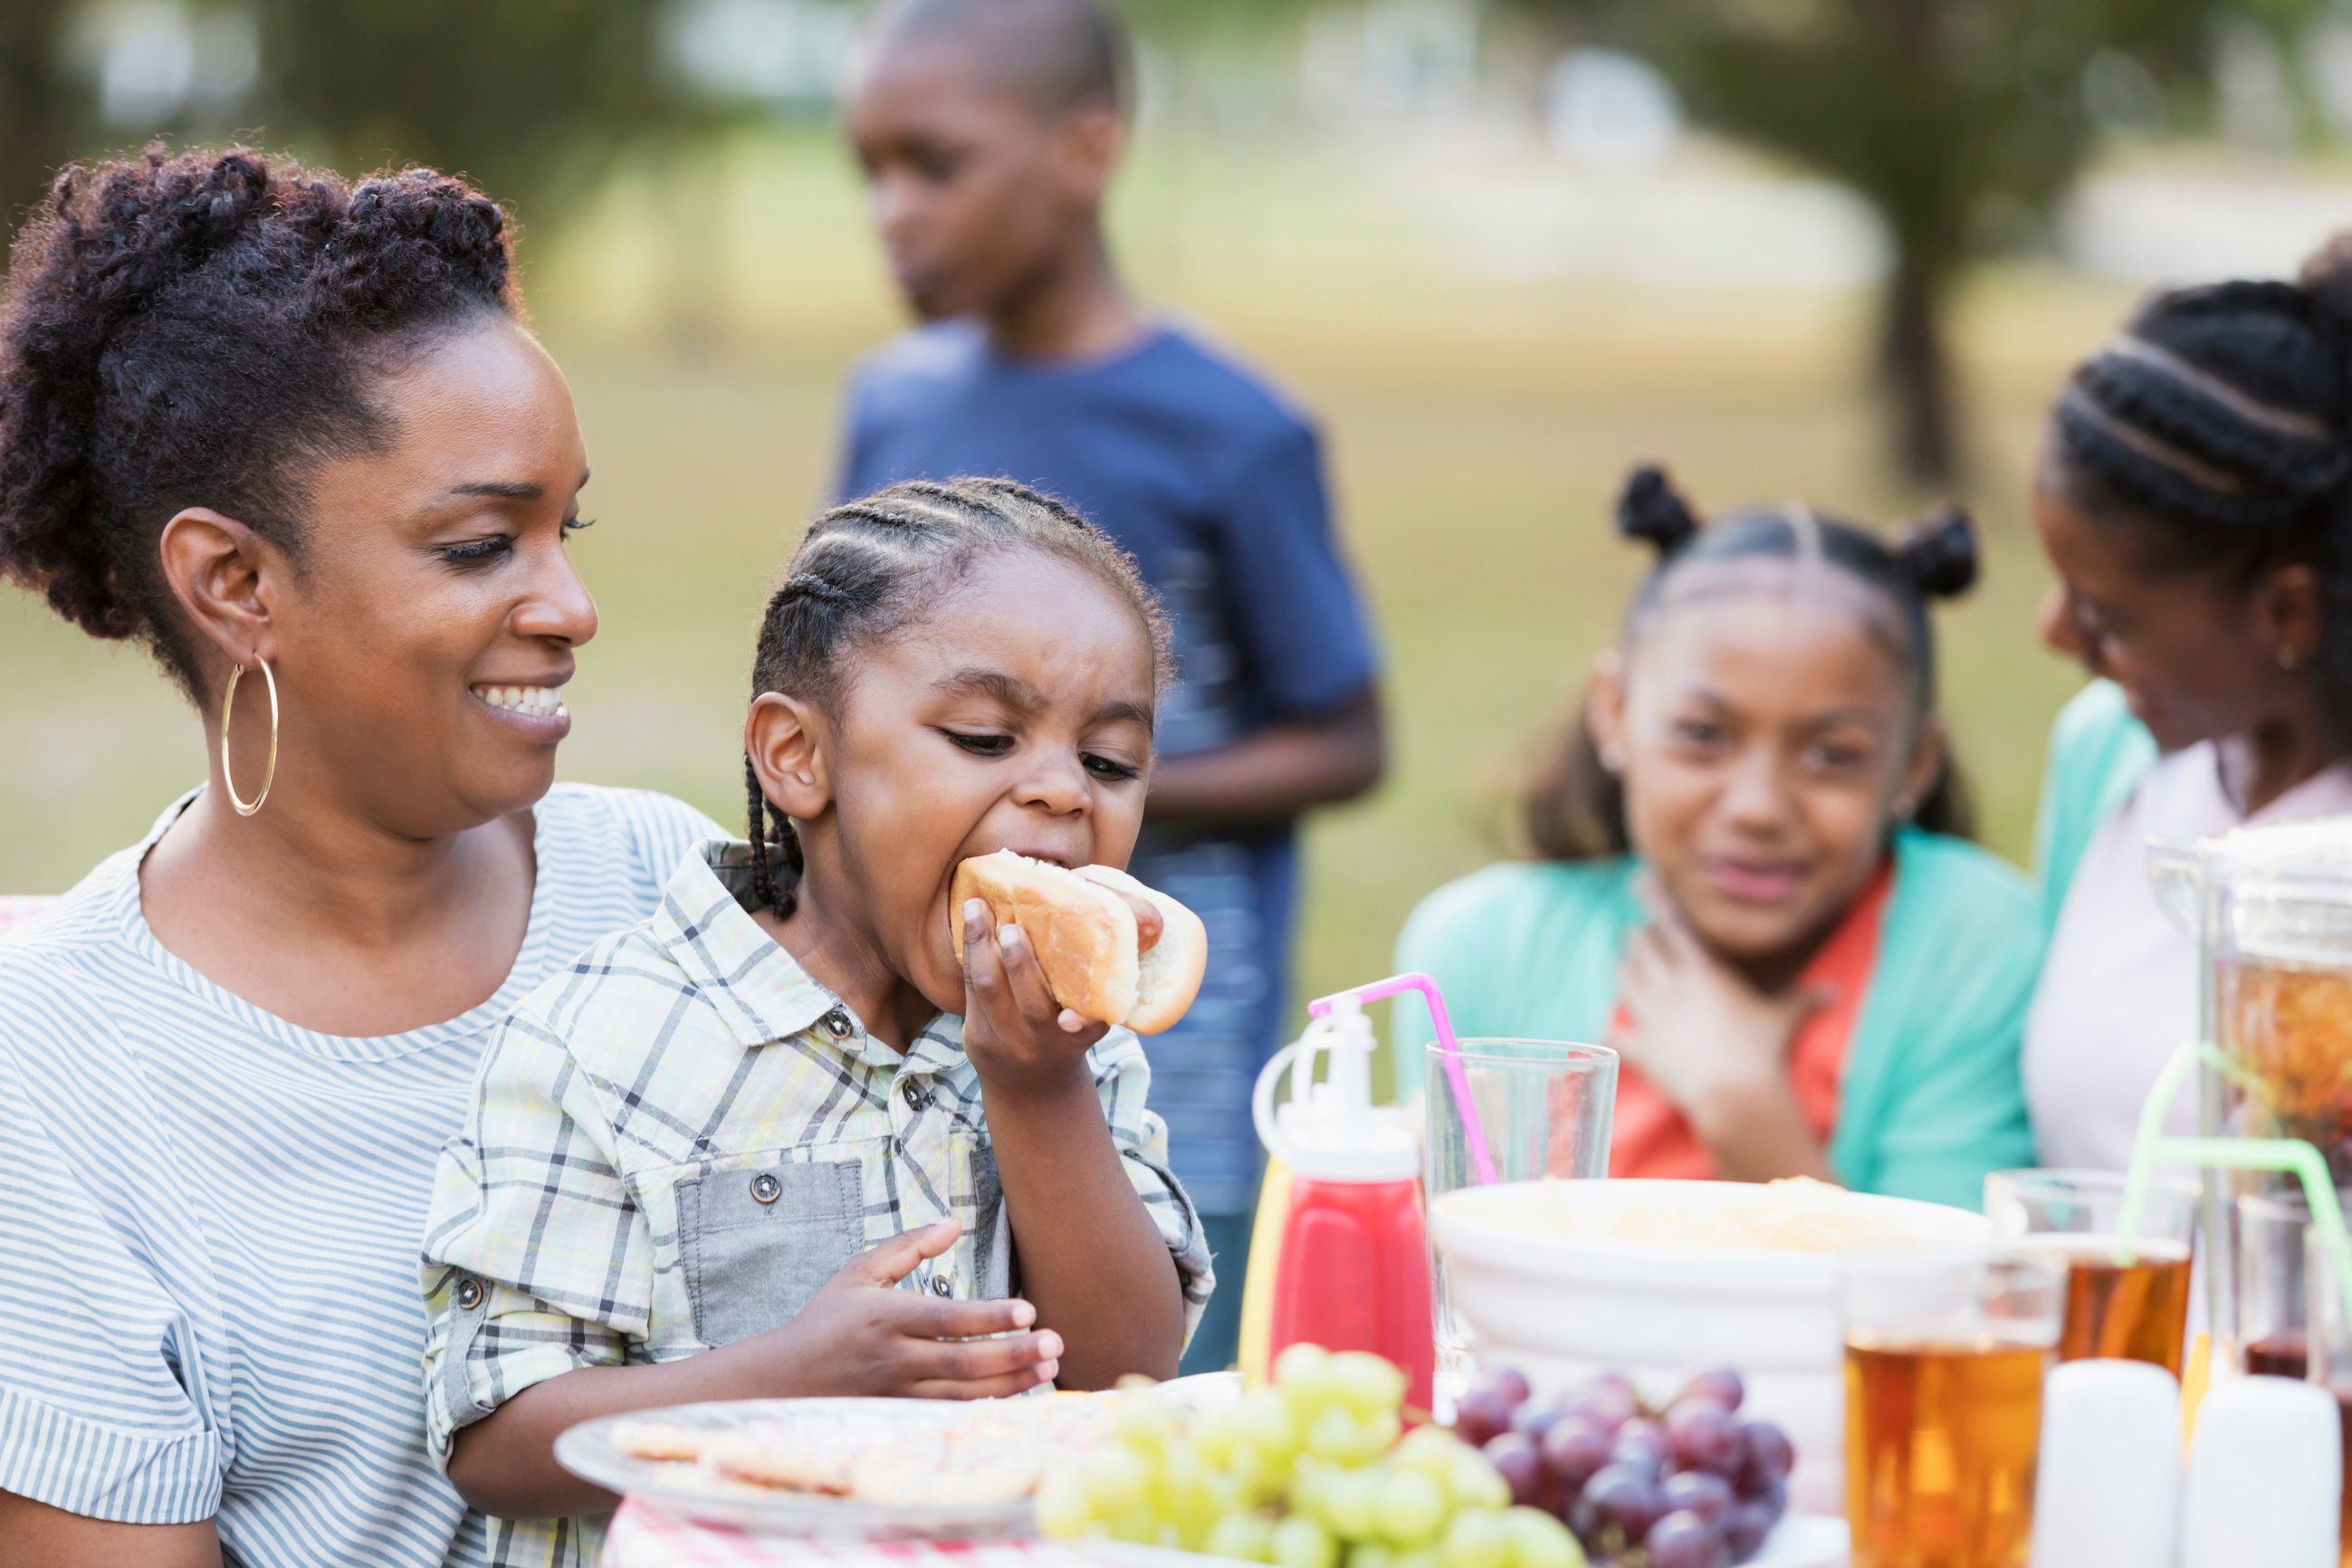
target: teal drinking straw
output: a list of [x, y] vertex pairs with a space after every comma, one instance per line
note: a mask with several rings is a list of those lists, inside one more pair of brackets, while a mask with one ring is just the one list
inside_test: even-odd
[[2330, 1173], [2317, 1148], [2297, 1139], [2168, 1138], [2161, 1131], [2169, 1109], [2191, 1070], [2202, 1061], [2242, 1083], [2249, 1081], [2242, 1068], [2210, 1044], [2187, 1043], [2175, 1053], [2142, 1103], [2118, 1216], [2116, 1262], [2127, 1267], [2136, 1258], [2136, 1244], [2155, 1166], [2159, 1163], [2212, 1169], [2267, 1170], [2294, 1174], [2303, 1186], [2313, 1223], [2330, 1261], [2347, 1311], [2347, 1321], [2352, 1321], [2352, 1245]]

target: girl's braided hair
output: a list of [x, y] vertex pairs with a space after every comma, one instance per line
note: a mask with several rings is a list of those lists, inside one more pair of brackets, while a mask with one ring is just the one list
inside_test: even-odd
[[[908, 626], [952, 583], [986, 554], [1024, 549], [1042, 551], [1089, 571], [1128, 604], [1150, 634], [1156, 686], [1170, 673], [1170, 633], [1160, 605], [1129, 554], [1075, 510], [1052, 497], [1006, 479], [962, 478], [945, 482], [905, 481], [824, 512], [809, 529], [767, 605], [761, 626], [752, 679], [753, 696], [786, 692], [838, 710], [847, 681], [846, 655]], [[744, 758], [754, 895], [760, 904], [789, 917], [805, 866], [799, 838], [790, 820], [767, 799], [749, 754]]]
[[499, 206], [458, 180], [420, 168], [352, 183], [242, 148], [170, 153], [159, 143], [134, 159], [64, 170], [16, 242], [0, 311], [0, 574], [43, 594], [57, 612], [97, 637], [142, 640], [192, 698], [200, 698], [197, 666], [158, 559], [157, 539], [174, 512], [198, 503], [235, 516], [299, 560], [309, 479], [321, 459], [380, 449], [386, 437], [368, 386], [405, 345], [477, 315], [518, 312], [509, 284], [509, 225]]
[[2338, 751], [2352, 750], [2352, 233], [2338, 236], [2305, 262], [2297, 281], [2234, 281], [2159, 294], [2145, 304], [2116, 337], [2074, 372], [2053, 413], [2050, 474], [2063, 492], [2099, 521], [2130, 532], [2152, 570], [2214, 574], [2234, 586], [2249, 586], [2276, 566], [2301, 563], [2316, 566], [2325, 583], [2323, 640], [2317, 665], [2326, 688], [2325, 716]]
[[[1929, 601], [1963, 595], [1975, 582], [1979, 566], [1978, 541], [1970, 518], [1959, 507], [1945, 506], [1890, 543], [1870, 531], [1795, 506], [1737, 510], [1705, 525], [1660, 468], [1643, 465], [1631, 473], [1615, 508], [1619, 533], [1651, 545], [1658, 558], [1628, 608], [1623, 635], [1629, 645], [1664, 601], [1676, 576], [1694, 563], [1758, 558], [1791, 560], [1813, 553], [1872, 592], [1894, 611], [1902, 657], [1913, 674], [1916, 711], [1922, 719], [1937, 710], [1936, 654]], [[1580, 705], [1567, 733], [1538, 770], [1522, 802], [1523, 823], [1533, 850], [1546, 860], [1579, 861], [1613, 857], [1631, 850], [1622, 784], [1600, 758]], [[1912, 822], [1927, 831], [1969, 837], [1973, 825], [1965, 784], [1948, 747], [1943, 767], [1913, 814]]]

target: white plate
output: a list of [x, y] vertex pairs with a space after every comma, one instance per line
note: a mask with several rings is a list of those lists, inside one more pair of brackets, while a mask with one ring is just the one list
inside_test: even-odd
[[[838, 1541], [990, 1540], [1029, 1537], [1034, 1533], [1032, 1500], [918, 1506], [865, 1501], [760, 1487], [709, 1474], [692, 1465], [637, 1458], [621, 1451], [614, 1440], [617, 1427], [662, 1423], [715, 1434], [777, 1424], [808, 1425], [816, 1435], [847, 1423], [888, 1425], [910, 1436], [970, 1419], [970, 1405], [910, 1399], [841, 1398], [726, 1401], [646, 1410], [587, 1421], [561, 1434], [554, 1447], [557, 1461], [576, 1475], [623, 1495], [646, 1497], [687, 1518], [779, 1534]], [[1243, 1386], [1239, 1373], [1196, 1375], [1162, 1384], [1156, 1391], [1201, 1410], [1238, 1398]]]
[[884, 1423], [913, 1436], [970, 1418], [970, 1407], [960, 1404], [899, 1399], [786, 1399], [703, 1403], [598, 1418], [567, 1429], [555, 1442], [556, 1460], [572, 1473], [623, 1495], [645, 1497], [693, 1520], [813, 1539], [890, 1541], [1012, 1539], [1034, 1534], [1032, 1500], [945, 1505], [885, 1504], [759, 1487], [710, 1474], [693, 1465], [636, 1458], [620, 1450], [614, 1438], [620, 1426], [657, 1423], [713, 1434], [775, 1425], [808, 1426], [814, 1438], [843, 1423]]

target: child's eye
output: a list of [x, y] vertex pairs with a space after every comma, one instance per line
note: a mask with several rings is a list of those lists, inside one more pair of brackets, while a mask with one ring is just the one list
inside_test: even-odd
[[1724, 740], [1725, 734], [1721, 727], [1708, 721], [1696, 720], [1685, 720], [1675, 722], [1673, 731], [1675, 740], [1686, 745], [1704, 748], [1717, 745]]
[[485, 562], [508, 552], [512, 548], [512, 538], [506, 535], [495, 535], [485, 539], [441, 548], [439, 552], [445, 561], [457, 564], [468, 564]]
[[572, 533], [589, 529], [594, 526], [595, 519], [575, 518], [565, 519], [562, 526], [563, 534], [567, 536]]
[[1084, 764], [1089, 772], [1100, 778], [1130, 781], [1140, 777], [1141, 769], [1096, 753], [1085, 753]]
[[1864, 767], [1869, 759], [1862, 749], [1846, 745], [1821, 744], [1808, 749], [1803, 759], [1814, 771], [1832, 773], [1850, 773]]
[[956, 746], [974, 755], [992, 758], [1003, 756], [1012, 749], [1013, 742], [1012, 736], [1000, 733], [971, 733], [943, 729], [942, 733]]

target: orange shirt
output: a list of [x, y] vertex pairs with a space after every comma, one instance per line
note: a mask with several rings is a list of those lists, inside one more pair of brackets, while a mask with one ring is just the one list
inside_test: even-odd
[[[1789, 1053], [1789, 1078], [1801, 1112], [1816, 1136], [1826, 1143], [1835, 1125], [1843, 1071], [1853, 1030], [1875, 964], [1883, 915], [1892, 884], [1891, 863], [1875, 876], [1800, 977], [1800, 984], [1830, 991], [1833, 999], [1801, 1024]], [[1620, 1066], [1612, 1137], [1610, 1173], [1612, 1177], [1714, 1179], [1719, 1175], [1713, 1158], [1673, 1104], [1627, 1062]], [[1612, 1039], [1629, 1027], [1630, 1020], [1621, 1005], [1612, 1018]]]

